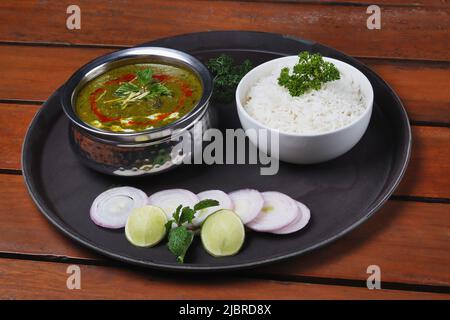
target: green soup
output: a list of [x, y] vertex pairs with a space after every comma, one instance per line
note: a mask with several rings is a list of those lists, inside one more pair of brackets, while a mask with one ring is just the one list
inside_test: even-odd
[[110, 70], [87, 83], [80, 91], [76, 100], [76, 112], [80, 119], [91, 126], [104, 130], [116, 132], [136, 132], [165, 126], [181, 118], [190, 112], [202, 97], [202, 86], [200, 81], [194, 73], [186, 69], [170, 65], [152, 63], [150, 64], [136, 64], [123, 66]]

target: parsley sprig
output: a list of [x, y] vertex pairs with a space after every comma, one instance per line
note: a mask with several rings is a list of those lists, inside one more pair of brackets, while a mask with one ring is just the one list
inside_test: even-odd
[[214, 86], [213, 99], [220, 102], [227, 103], [233, 101], [236, 88], [243, 76], [252, 69], [252, 64], [250, 60], [246, 59], [241, 65], [235, 64], [233, 58], [225, 54], [222, 54], [216, 58], [211, 59], [206, 63], [207, 67], [214, 77]]
[[[191, 223], [194, 218], [197, 211], [219, 205], [218, 201], [210, 199], [205, 199], [196, 204], [193, 209], [192, 207], [179, 205], [173, 214], [173, 218], [166, 223], [166, 228], [168, 235], [168, 248], [177, 258], [177, 262], [183, 263], [185, 255], [191, 244], [194, 237], [193, 231], [187, 229], [186, 224]], [[178, 226], [172, 228], [174, 222]]]
[[324, 61], [320, 54], [311, 54], [306, 51], [299, 53], [299, 62], [293, 67], [292, 74], [287, 66], [281, 70], [278, 80], [279, 85], [287, 88], [291, 96], [299, 96], [311, 90], [319, 90], [324, 83], [340, 79], [340, 73], [333, 63]]
[[130, 102], [135, 102], [141, 100], [154, 100], [159, 98], [162, 96], [171, 96], [171, 92], [170, 89], [160, 82], [153, 79], [153, 73], [152, 69], [149, 68], [145, 69], [136, 71], [136, 78], [128, 82], [121, 84], [116, 90], [114, 94], [120, 98], [116, 101], [121, 104], [122, 109], [126, 107]]

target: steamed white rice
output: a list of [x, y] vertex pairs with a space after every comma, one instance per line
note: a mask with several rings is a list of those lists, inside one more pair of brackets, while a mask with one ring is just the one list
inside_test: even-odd
[[279, 65], [271, 75], [262, 78], [249, 90], [244, 108], [256, 120], [271, 128], [287, 133], [308, 134], [324, 133], [336, 130], [351, 123], [361, 115], [366, 108], [366, 101], [359, 87], [344, 70], [339, 70], [341, 78], [335, 81], [325, 83], [320, 90], [312, 90], [298, 97], [292, 97], [287, 89], [277, 84], [281, 69], [286, 65]]

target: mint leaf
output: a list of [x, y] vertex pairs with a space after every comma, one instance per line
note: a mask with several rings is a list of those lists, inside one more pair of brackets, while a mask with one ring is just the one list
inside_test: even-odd
[[205, 209], [211, 207], [220, 205], [218, 204], [220, 203], [216, 200], [210, 199], [206, 199], [199, 202], [194, 206], [194, 210], [197, 211]]
[[195, 215], [195, 211], [189, 207], [184, 207], [181, 214], [178, 225], [180, 226], [184, 223], [191, 223]]
[[166, 222], [165, 226], [166, 232], [166, 234], [169, 234], [172, 228], [172, 226], [174, 222], [173, 218], [172, 220], [171, 218], [170, 220]]
[[[182, 204], [178, 206], [173, 214], [173, 219], [169, 220], [165, 225], [168, 235], [168, 248], [177, 258], [177, 262], [183, 263], [185, 255], [194, 237], [194, 233], [186, 228], [183, 224], [187, 223], [191, 223], [197, 211], [210, 207], [219, 205], [218, 200], [206, 199], [197, 203], [193, 209], [188, 206], [183, 207]], [[175, 222], [178, 226], [172, 229], [172, 225]]]
[[168, 245], [169, 250], [175, 255], [179, 263], [183, 263], [185, 255], [191, 244], [194, 236], [192, 232], [188, 230], [184, 226], [180, 226], [171, 230], [169, 234]]
[[182, 209], [182, 205], [180, 204], [176, 209], [175, 213], [173, 214], [173, 218], [176, 223], [179, 224], [181, 209]]

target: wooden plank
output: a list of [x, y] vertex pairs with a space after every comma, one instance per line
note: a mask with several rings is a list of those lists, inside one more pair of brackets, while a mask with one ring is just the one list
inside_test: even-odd
[[0, 41], [39, 42], [50, 42], [80, 44], [99, 44], [132, 45], [163, 37], [184, 33], [213, 30], [249, 30], [275, 32], [310, 39], [334, 47], [351, 55], [371, 57], [387, 57], [436, 60], [450, 60], [448, 45], [450, 22], [450, 10], [442, 7], [418, 7], [386, 6], [382, 7], [381, 30], [369, 30], [365, 24], [368, 17], [365, 6], [339, 5], [324, 5], [307, 3], [226, 1], [192, 1], [172, 0], [169, 5], [165, 0], [156, 0], [149, 3], [144, 0], [133, 1], [133, 5], [126, 5], [125, 11], [123, 2], [117, 1], [113, 2], [105, 0], [90, 2], [86, 1], [78, 1], [82, 14], [81, 30], [70, 30], [66, 28], [67, 4], [63, 2], [9, 1], [0, 1]]
[[45, 100], [75, 72], [80, 67], [91, 60], [97, 57], [112, 51], [111, 49], [77, 48], [60, 48], [33, 46], [14, 46], [2, 45], [0, 48], [0, 68], [7, 70], [7, 76], [1, 78], [0, 84], [6, 86], [0, 89], [0, 99], [10, 99], [37, 100], [41, 101]]
[[447, 252], [450, 239], [450, 205], [400, 201], [389, 201], [372, 219], [333, 244], [304, 257], [300, 257], [294, 260], [261, 270], [273, 274], [304, 275], [322, 277], [367, 279], [367, 266], [376, 265], [381, 269], [382, 281], [422, 284], [444, 285], [450, 286], [450, 275], [447, 271], [450, 267], [450, 257]]
[[[450, 224], [449, 205], [398, 201], [390, 201], [373, 218], [343, 238], [331, 245], [310, 254], [272, 266], [258, 269], [259, 274], [269, 274], [326, 277], [363, 280], [367, 278], [366, 270], [369, 265], [379, 265], [382, 271], [382, 281], [435, 285], [450, 285], [450, 257], [447, 253], [448, 249]], [[27, 194], [21, 176], [9, 175], [0, 175], [0, 235], [0, 252], [21, 253], [32, 255], [59, 256], [83, 259], [103, 259], [62, 236], [38, 211]]]
[[354, 5], [367, 6], [371, 5], [394, 6], [407, 6], [411, 7], [426, 6], [433, 6], [440, 7], [444, 8], [450, 6], [448, 0], [377, 0], [373, 1], [365, 0], [337, 0], [339, 1], [331, 0], [245, 0], [243, 1], [256, 2], [280, 2], [303, 3], [313, 3], [325, 5]]
[[[76, 69], [96, 57], [112, 51], [111, 49], [86, 48], [71, 48], [28, 46], [16, 46], [2, 45], [0, 49], [0, 68], [6, 71], [6, 76], [0, 78], [0, 99], [46, 100], [49, 95], [67, 80]], [[450, 64], [444, 63], [396, 62], [387, 60], [363, 59], [365, 63], [387, 81], [400, 96], [413, 120], [422, 121], [450, 122], [450, 93], [447, 89], [450, 77]]]
[[5, 232], [9, 235], [1, 237], [0, 252], [19, 253], [53, 256], [65, 256], [86, 259], [96, 259], [99, 257], [80, 246], [74, 245], [75, 243], [64, 236], [53, 227], [47, 221], [39, 212], [30, 197], [23, 181], [23, 177], [19, 175], [8, 175], [2, 174], [0, 177], [0, 190], [2, 191], [0, 197], [0, 233]]
[[[399, 188], [394, 194], [399, 195], [444, 198], [450, 198], [450, 186], [448, 183], [448, 175], [444, 173], [450, 172], [450, 150], [447, 146], [450, 139], [450, 129], [445, 127], [413, 126], [413, 149], [410, 163], [405, 176]], [[27, 125], [40, 106], [28, 105], [0, 104], [0, 143], [5, 151], [0, 154], [0, 169], [7, 169], [16, 170], [20, 169], [20, 160], [22, 141], [25, 134]]]
[[448, 299], [448, 295], [442, 294], [388, 290], [384, 289], [376, 290], [343, 286], [318, 285], [290, 282], [246, 279], [230, 277], [215, 277], [213, 282], [201, 276], [181, 276], [173, 274], [159, 274], [129, 270], [125, 268], [90, 266], [80, 266], [81, 276], [81, 290], [68, 290], [66, 284], [68, 276], [67, 272], [68, 264], [18, 260], [0, 259], [0, 299], [235, 299], [239, 300], [244, 299], [434, 299]]
[[1, 147], [0, 160], [0, 169], [4, 169], [19, 170], [21, 166], [21, 152], [23, 140], [25, 136], [27, 128], [40, 106], [30, 105], [0, 104], [0, 143]]
[[450, 92], [448, 89], [450, 82], [450, 64], [438, 63], [395, 62], [363, 59], [364, 62], [384, 79], [397, 93], [403, 102], [411, 120], [421, 121], [450, 122]]
[[446, 127], [437, 127], [413, 126], [413, 145], [411, 159], [403, 180], [395, 193], [397, 195], [404, 195], [443, 198], [450, 198], [450, 186], [449, 182], [450, 164], [450, 150], [449, 146], [450, 136], [450, 128]]

